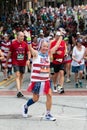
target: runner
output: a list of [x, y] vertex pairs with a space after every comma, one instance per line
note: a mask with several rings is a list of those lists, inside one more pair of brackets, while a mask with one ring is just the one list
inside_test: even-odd
[[[39, 100], [40, 95], [45, 94], [46, 96], [47, 101], [46, 102], [46, 114], [44, 118], [44, 119], [53, 121], [57, 120], [50, 114], [52, 103], [52, 91], [50, 85], [50, 65], [49, 52], [48, 54], [49, 47], [48, 43], [44, 42], [43, 42], [40, 47], [40, 50], [39, 51], [35, 50], [32, 48], [31, 47], [31, 52], [33, 56], [32, 68], [31, 75], [31, 82], [27, 90], [30, 92], [32, 91], [33, 95], [33, 97], [27, 101], [28, 102], [24, 104], [23, 107], [23, 114], [22, 112], [23, 117], [28, 117], [28, 107], [31, 107], [29, 106], [35, 103]], [[57, 45], [54, 47], [54, 51], [55, 50], [58, 45]], [[58, 43], [56, 44], [60, 44], [59, 42], [60, 42], [59, 40]]]
[[12, 57], [12, 63], [14, 70], [16, 79], [16, 83], [17, 87], [16, 85], [17, 89], [17, 97], [19, 98], [24, 96], [21, 91], [22, 84], [23, 80], [23, 78], [25, 71], [25, 66], [28, 65], [29, 65], [29, 60], [28, 60], [27, 61], [27, 56], [28, 54], [28, 59], [31, 58], [29, 57], [30, 55], [27, 43], [24, 41], [24, 33], [22, 32], [18, 32], [17, 36], [17, 40], [14, 40], [11, 45], [9, 53], [8, 52], [7, 63], [8, 63], [9, 58]]
[[1, 50], [0, 48], [0, 60], [3, 60], [4, 59], [4, 55], [2, 51]]
[[72, 56], [72, 64], [71, 62], [72, 68], [72, 72], [76, 75], [74, 76], [75, 80], [75, 88], [78, 88], [80, 85], [81, 89], [83, 87], [82, 78], [83, 73], [85, 64], [84, 59], [85, 48], [82, 44], [82, 39], [80, 38], [76, 40], [78, 41], [77, 42], [73, 49]]
[[[53, 54], [53, 61], [51, 63], [51, 69], [52, 67], [54, 71], [53, 78], [54, 90], [52, 91], [57, 92], [58, 90], [58, 93], [61, 93], [59, 94], [64, 93], [64, 86], [63, 88], [64, 80], [64, 63], [63, 63], [66, 52], [66, 45], [65, 41], [62, 40], [58, 47]], [[52, 52], [54, 47], [55, 47], [57, 42], [60, 38], [62, 34], [60, 34], [62, 33], [58, 31], [55, 36], [55, 39], [51, 42], [50, 51]]]

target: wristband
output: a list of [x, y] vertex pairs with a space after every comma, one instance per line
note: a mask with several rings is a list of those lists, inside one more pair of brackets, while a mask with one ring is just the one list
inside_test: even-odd
[[27, 41], [30, 42], [31, 41], [31, 37], [27, 37]]

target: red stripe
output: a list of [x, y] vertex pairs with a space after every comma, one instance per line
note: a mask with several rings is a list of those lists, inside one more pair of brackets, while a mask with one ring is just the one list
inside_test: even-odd
[[71, 63], [73, 61], [71, 60], [68, 60], [64, 61], [64, 63]]
[[48, 77], [43, 77], [35, 76], [30, 77], [33, 79], [42, 80], [46, 80], [50, 78]]
[[33, 73], [40, 73], [40, 70], [33, 70]]
[[[40, 67], [45, 66], [42, 64], [33, 64], [34, 67]], [[47, 67], [49, 67], [49, 65], [45, 65]]]
[[50, 81], [48, 80], [49, 81], [45, 81], [44, 92], [44, 94], [48, 94], [49, 93], [50, 85]]
[[35, 82], [31, 82], [33, 83], [30, 83], [27, 89], [28, 92], [31, 92], [35, 84]]
[[9, 50], [10, 47], [10, 43], [9, 45], [5, 44], [1, 44], [1, 47], [8, 48]]

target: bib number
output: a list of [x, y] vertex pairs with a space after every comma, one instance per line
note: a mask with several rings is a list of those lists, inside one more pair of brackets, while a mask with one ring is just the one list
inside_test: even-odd
[[50, 71], [51, 70], [47, 67], [41, 67], [40, 72], [43, 73], [49, 73]]
[[18, 54], [17, 56], [17, 60], [24, 60], [24, 55], [22, 54]]

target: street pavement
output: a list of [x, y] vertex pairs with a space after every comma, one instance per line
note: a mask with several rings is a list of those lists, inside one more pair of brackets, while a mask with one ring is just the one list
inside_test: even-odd
[[82, 88], [77, 88], [77, 90], [74, 86], [74, 77], [72, 73], [71, 78], [71, 83], [64, 83], [65, 93], [66, 94], [61, 94], [61, 95], [57, 93], [53, 93], [53, 101], [51, 113], [56, 119], [56, 121], [47, 121], [43, 120], [44, 115], [46, 111], [45, 106], [46, 97], [45, 96], [41, 96], [38, 102], [33, 105], [30, 107], [29, 108], [29, 115], [26, 119], [22, 117], [22, 108], [23, 104], [25, 104], [28, 98], [30, 98], [32, 95], [26, 91], [30, 81], [29, 76], [30, 78], [30, 74], [28, 73], [25, 74], [22, 89], [25, 96], [25, 98], [17, 98], [16, 95], [16, 86], [14, 74], [11, 79], [9, 79], [6, 81], [1, 81], [3, 80], [3, 76], [1, 71], [0, 73], [0, 130], [43, 130], [87, 130], [87, 88], [86, 89], [87, 80], [83, 79], [84, 87]]

